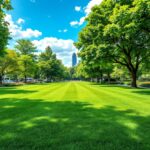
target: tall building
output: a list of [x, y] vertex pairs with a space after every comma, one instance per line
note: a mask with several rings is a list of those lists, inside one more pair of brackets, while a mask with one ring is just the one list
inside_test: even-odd
[[76, 53], [73, 53], [72, 56], [72, 67], [73, 67], [77, 65], [77, 57]]

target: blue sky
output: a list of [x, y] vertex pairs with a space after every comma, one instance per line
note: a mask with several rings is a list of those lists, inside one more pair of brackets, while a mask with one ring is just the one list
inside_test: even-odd
[[14, 47], [16, 40], [21, 38], [25, 38], [29, 39], [36, 45], [39, 52], [44, 50], [46, 46], [50, 46], [57, 55], [58, 58], [61, 59], [66, 66], [71, 66], [71, 56], [73, 52], [77, 51], [73, 44], [74, 41], [77, 41], [79, 31], [83, 28], [85, 24], [84, 20], [86, 16], [90, 13], [92, 7], [97, 4], [100, 4], [101, 0], [12, 0], [12, 5], [14, 9], [7, 13], [6, 20], [10, 22], [10, 26], [9, 26], [11, 34], [13, 38], [10, 42], [10, 47]]

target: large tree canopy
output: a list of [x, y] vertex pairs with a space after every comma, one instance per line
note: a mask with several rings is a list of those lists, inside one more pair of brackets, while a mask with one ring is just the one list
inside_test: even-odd
[[10, 35], [8, 27], [8, 22], [5, 21], [5, 14], [6, 10], [8, 10], [12, 9], [10, 2], [10, 0], [0, 0], [0, 56], [2, 53], [2, 51], [3, 53], [7, 45], [8, 41], [10, 37]]
[[150, 34], [149, 30], [150, 22], [150, 0], [115, 0], [104, 0], [100, 5], [93, 8], [91, 14], [86, 18], [87, 23], [86, 27], [81, 31], [79, 35], [79, 39], [77, 43], [75, 43], [76, 47], [81, 50], [80, 55], [83, 62], [93, 63], [92, 66], [99, 65], [99, 62], [108, 63], [117, 63], [126, 67], [131, 75], [132, 79], [132, 86], [137, 88], [136, 82], [139, 66], [147, 60], [150, 55]]

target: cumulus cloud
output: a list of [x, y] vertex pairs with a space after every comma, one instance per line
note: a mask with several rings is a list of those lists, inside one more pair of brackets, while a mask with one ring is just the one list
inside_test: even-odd
[[18, 24], [21, 24], [25, 22], [25, 20], [21, 18], [20, 17], [17, 21]]
[[[74, 41], [70, 39], [67, 40], [55, 38], [56, 37], [46, 37], [40, 40], [34, 40], [32, 41], [35, 46], [36, 46], [38, 51], [40, 52], [44, 51], [47, 46], [50, 46], [52, 49], [55, 54], [56, 52], [57, 57], [62, 60], [63, 64], [67, 66], [71, 66], [72, 58], [72, 53], [77, 51], [74, 45], [73, 46]], [[38, 37], [43, 34], [40, 31], [31, 29], [32, 28], [28, 28], [24, 30], [21, 25], [22, 25], [23, 21], [23, 19], [19, 18], [16, 22], [16, 24], [13, 20], [11, 15], [7, 14], [5, 18], [6, 21], [9, 22], [9, 30], [11, 33], [12, 40], [10, 40], [8, 48], [13, 48], [16, 43], [16, 40], [22, 38], [36, 38]], [[59, 31], [64, 33], [68, 31], [67, 29], [64, 29]]]
[[70, 39], [67, 40], [55, 38], [56, 37], [47, 37], [45, 38], [44, 38], [40, 40], [34, 40], [32, 41], [35, 46], [36, 46], [39, 51], [44, 51], [47, 46], [50, 46], [52, 49], [55, 54], [56, 52], [57, 57], [62, 60], [62, 63], [63, 61], [64, 65], [69, 66], [71, 66], [72, 58], [72, 53], [77, 51], [74, 45], [73, 46], [74, 41]]
[[81, 12], [81, 7], [79, 6], [75, 6], [75, 11], [79, 12], [80, 10]]
[[87, 16], [91, 11], [91, 10], [95, 5], [99, 5], [102, 1], [103, 0], [91, 0], [85, 8], [85, 12]]
[[11, 36], [14, 40], [22, 38], [34, 38], [32, 37], [36, 38], [42, 35], [42, 33], [40, 31], [31, 29], [32, 28], [28, 28], [24, 30], [21, 25], [24, 21], [24, 20], [20, 18], [20, 19], [17, 20], [17, 24], [14, 22], [11, 15], [7, 14], [5, 18], [6, 21], [9, 22], [9, 30], [11, 34]]
[[98, 5], [103, 1], [101, 0], [90, 0], [90, 1], [84, 9], [85, 16], [81, 17], [79, 21], [76, 20], [71, 22], [70, 23], [71, 26], [75, 26], [78, 25], [79, 26], [83, 24], [85, 19], [89, 14], [90, 13], [92, 8], [96, 5]]
[[73, 26], [79, 25], [79, 26], [83, 24], [85, 20], [85, 17], [82, 17], [82, 19], [81, 17], [79, 21], [74, 21], [70, 22], [70, 25]]

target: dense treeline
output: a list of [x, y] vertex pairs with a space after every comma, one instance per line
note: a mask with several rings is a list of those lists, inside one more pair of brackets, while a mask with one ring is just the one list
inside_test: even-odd
[[79, 51], [79, 56], [81, 59], [79, 65], [74, 68], [66, 68], [53, 52], [49, 46], [45, 48], [45, 51], [38, 55], [36, 48], [31, 41], [24, 39], [17, 40], [14, 50], [7, 50], [8, 40], [11, 39], [8, 27], [9, 23], [5, 21], [5, 16], [6, 10], [11, 10], [12, 8], [9, 0], [1, 0], [0, 3], [0, 85], [6, 76], [14, 81], [22, 81], [27, 82], [32, 79], [36, 81], [49, 81], [47, 82], [58, 81], [65, 79], [69, 80], [72, 79], [86, 79], [99, 82], [106, 81], [110, 83], [112, 78], [120, 80], [120, 82], [130, 78], [132, 87], [137, 87], [137, 77], [150, 73], [150, 4], [149, 0], [104, 0], [100, 5], [93, 7], [92, 11], [86, 18], [86, 25], [79, 34], [79, 38], [75, 45]]
[[107, 74], [109, 78], [111, 73], [118, 68], [126, 71], [127, 70], [132, 80], [131, 84], [133, 88], [138, 86], [136, 82], [138, 75], [140, 71], [144, 72], [145, 69], [150, 70], [150, 9], [150, 0], [104, 0], [99, 6], [95, 6], [92, 11], [86, 19], [87, 24], [80, 33], [79, 36], [78, 42], [75, 43], [76, 47], [80, 50], [79, 56], [81, 57], [81, 64], [77, 67], [83, 70], [81, 75], [99, 79], [102, 78], [103, 74]]
[[37, 53], [37, 49], [36, 48], [31, 41], [30, 41], [26, 39], [21, 39], [17, 41], [13, 51], [8, 49], [7, 50], [8, 41], [11, 39], [10, 34], [8, 27], [9, 23], [5, 21], [6, 11], [7, 9], [7, 11], [12, 9], [11, 5], [10, 0], [1, 0], [0, 3], [0, 84], [2, 84], [5, 79], [5, 78], [10, 79], [13, 81], [22, 81], [26, 83], [27, 82], [40, 81], [48, 81], [46, 82], [59, 81], [69, 77], [69, 72], [68, 70], [56, 56], [52, 51], [53, 50], [49, 47], [46, 48], [45, 51], [40, 54]]
[[[68, 75], [67, 70], [62, 63], [56, 56], [52, 51], [50, 47], [47, 47], [44, 52], [43, 51], [40, 55], [36, 55], [36, 48], [32, 43], [31, 41], [23, 39], [19, 40], [18, 40], [14, 50], [6, 50], [4, 55], [0, 57], [0, 82], [2, 85], [2, 80], [6, 77], [11, 79], [14, 81], [20, 81], [29, 82], [33, 82], [33, 78], [37, 81], [47, 81], [45, 82], [59, 81], [63, 79]], [[30, 79], [31, 81], [28, 80]]]

